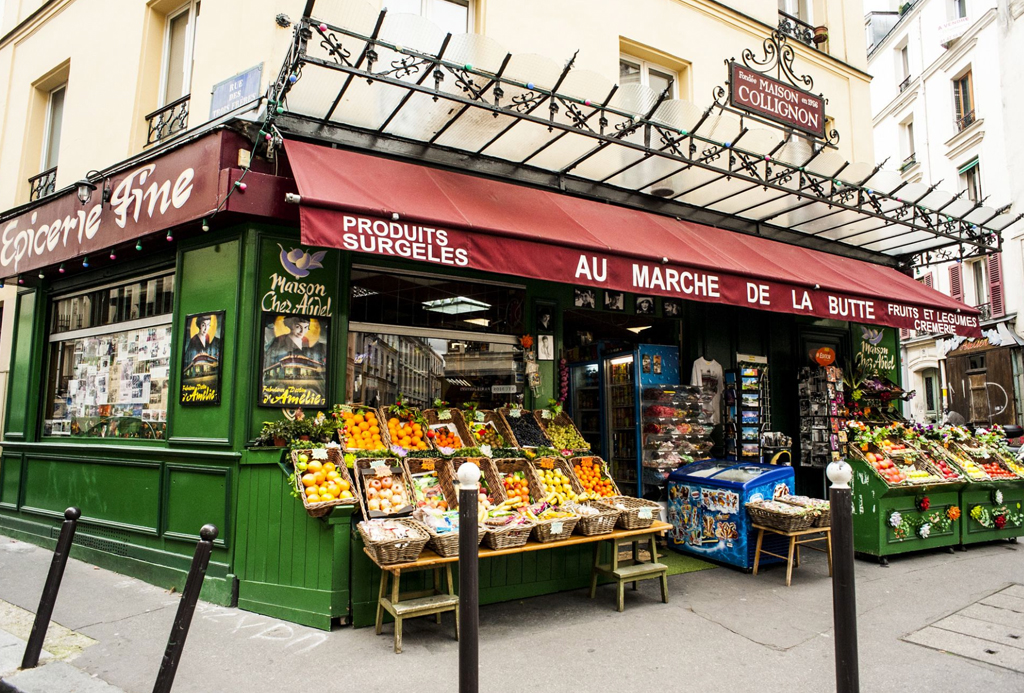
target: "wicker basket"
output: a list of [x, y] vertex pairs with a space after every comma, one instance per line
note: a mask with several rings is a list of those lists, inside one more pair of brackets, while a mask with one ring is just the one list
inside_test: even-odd
[[463, 413], [463, 419], [474, 441], [472, 445], [476, 446], [476, 440], [472, 434], [473, 424], [492, 424], [504, 441], [504, 447], [514, 448], [518, 446], [515, 438], [504, 419], [497, 410], [476, 410], [476, 414], [481, 415], [483, 419], [470, 420], [467, 412]]
[[379, 565], [410, 562], [417, 559], [430, 538], [426, 528], [420, 523], [410, 520], [394, 520], [410, 527], [417, 536], [413, 538], [393, 539], [376, 542], [371, 541], [364, 527], [364, 522], [358, 523], [357, 527], [362, 537], [363, 542], [371, 555], [372, 559]]
[[531, 502], [536, 502], [541, 500], [544, 496], [543, 488], [538, 478], [533, 464], [527, 460], [523, 459], [497, 459], [492, 461], [501, 482], [501, 486], [504, 493], [504, 477], [510, 474], [521, 471], [525, 474], [530, 494], [530, 498]]
[[[453, 408], [446, 409], [448, 410], [430, 409], [423, 410], [422, 413], [429, 427], [449, 424], [453, 425], [462, 443], [461, 447], [472, 447], [474, 444], [468, 428], [460, 410]], [[439, 411], [448, 411], [451, 416], [447, 419], [441, 419], [439, 415]], [[437, 447], [431, 438], [431, 444], [436, 450]]]
[[485, 484], [488, 494], [496, 506], [507, 499], [500, 476], [489, 458], [453, 458], [440, 460], [439, 477], [444, 494], [450, 508], [455, 509], [459, 508], [459, 501], [457, 487], [457, 472], [461, 465], [467, 463], [475, 464], [481, 468], [481, 481]]
[[786, 504], [809, 509], [815, 514], [815, 520], [812, 526], [819, 527], [826, 527], [830, 526], [830, 502], [820, 499], [812, 499], [800, 496], [786, 495], [782, 495], [775, 498], [775, 500]]
[[[383, 412], [375, 408], [363, 405], [355, 404], [343, 404], [342, 409], [347, 408], [356, 413], [363, 413], [370, 412], [375, 415], [379, 423], [381, 441], [385, 450], [390, 448], [391, 442]], [[338, 442], [345, 448], [345, 452], [351, 452], [357, 454], [368, 451], [360, 448], [348, 448], [346, 438], [342, 427], [337, 429]]]
[[622, 511], [599, 501], [587, 501], [581, 504], [600, 510], [598, 514], [589, 516], [581, 515], [575, 526], [577, 533], [587, 536], [599, 535], [612, 532]]
[[[405, 517], [411, 514], [414, 508], [414, 498], [412, 484], [405, 467], [395, 459], [389, 458], [362, 458], [355, 461], [352, 473], [356, 480], [357, 496], [364, 518], [368, 519]], [[369, 510], [366, 497], [366, 482], [364, 477], [374, 477], [373, 467], [382, 463], [391, 469], [394, 484], [396, 480], [404, 486], [406, 496], [411, 503], [399, 512], [387, 513]]]
[[823, 507], [818, 509], [816, 518], [813, 525], [815, 527], [831, 527], [831, 512], [830, 507]]
[[581, 464], [585, 459], [589, 459], [593, 460], [600, 471], [602, 479], [608, 480], [611, 484], [613, 491], [613, 496], [619, 496], [623, 495], [611, 475], [607, 462], [596, 456], [578, 456], [570, 459], [569, 462], [572, 468], [573, 476], [578, 478], [575, 472], [575, 467]]
[[[551, 438], [548, 434], [548, 429], [552, 424], [572, 428], [580, 438], [581, 440], [585, 440], [572, 418], [566, 412], [562, 411], [550, 418], [544, 419], [544, 412], [550, 411], [545, 409], [534, 410], [533, 414], [546, 437]], [[582, 451], [590, 449], [589, 443], [586, 448], [577, 448], [573, 451]]]
[[546, 543], [564, 540], [569, 538], [579, 519], [576, 515], [570, 517], [537, 521], [535, 525], [533, 535], [537, 542]]
[[523, 546], [529, 539], [534, 527], [533, 522], [528, 524], [512, 526], [488, 526], [484, 542], [490, 549], [498, 550], [516, 548]]
[[818, 516], [813, 510], [798, 514], [785, 514], [774, 512], [762, 507], [756, 503], [746, 503], [746, 510], [755, 524], [787, 532], [792, 532], [812, 528]]
[[[617, 521], [618, 526], [626, 530], [644, 529], [651, 526], [660, 513], [662, 507], [658, 503], [628, 496], [618, 496], [613, 498], [603, 499], [602, 503], [621, 511]], [[624, 505], [624, 509], [619, 507]]]
[[[509, 407], [503, 407], [497, 411], [504, 421], [507, 428], [512, 435], [511, 442], [516, 447], [536, 447], [534, 446], [525, 446], [516, 438], [510, 423], [511, 417]], [[521, 412], [521, 417], [528, 417], [537, 424], [539, 429], [540, 425], [530, 410], [523, 409]], [[542, 427], [540, 430], [543, 445], [550, 446], [550, 442], [543, 433]]]
[[402, 461], [414, 494], [412, 499], [415, 505], [419, 505], [419, 499], [415, 496], [416, 488], [413, 478], [414, 476], [433, 473], [437, 477], [441, 493], [447, 507], [445, 509], [451, 508], [450, 502], [448, 496], [445, 492], [444, 486], [441, 481], [442, 469], [444, 468], [446, 460], [442, 458], [415, 458], [405, 457]]
[[[382, 431], [382, 441], [386, 432], [387, 437], [388, 451], [398, 444], [390, 435], [390, 430], [387, 423], [391, 418], [399, 418], [389, 414], [386, 407], [379, 408], [379, 419], [383, 422]], [[422, 411], [410, 408], [409, 411], [412, 417], [422, 417]], [[424, 438], [427, 428], [423, 423], [427, 419], [421, 418], [420, 422], [423, 427]], [[427, 438], [427, 445], [426, 450], [434, 449], [434, 447]], [[409, 422], [409, 418], [399, 419], [403, 424]]]
[[[459, 540], [460, 536], [459, 532], [451, 532], [444, 534], [439, 534], [432, 528], [428, 525], [423, 525], [430, 538], [427, 546], [441, 557], [457, 557], [459, 554]], [[483, 543], [486, 533], [486, 528], [481, 524], [478, 529], [478, 545]]]
[[559, 470], [569, 478], [571, 487], [574, 493], [579, 494], [584, 490], [582, 484], [576, 476], [572, 466], [569, 462], [563, 458], [557, 457], [542, 457], [531, 461], [539, 482], [542, 478], [543, 472], [549, 470]]
[[[327, 461], [334, 463], [341, 478], [349, 484], [353, 497], [345, 499], [341, 498], [323, 502], [309, 503], [305, 494], [305, 488], [300, 481], [301, 474], [296, 470], [294, 477], [295, 486], [301, 498], [305, 509], [312, 518], [321, 517], [329, 513], [333, 507], [340, 505], [348, 505], [357, 503], [358, 493], [338, 448], [327, 448]], [[291, 451], [291, 456], [293, 468], [297, 462], [298, 455], [302, 453], [308, 453], [312, 459], [312, 449], [296, 449]]]

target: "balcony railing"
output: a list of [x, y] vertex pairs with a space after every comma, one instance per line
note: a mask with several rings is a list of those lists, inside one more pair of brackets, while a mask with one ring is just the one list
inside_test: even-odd
[[814, 27], [807, 23], [783, 11], [779, 11], [779, 16], [778, 31], [787, 36], [795, 39], [809, 46], [816, 47], [814, 40]]
[[188, 124], [189, 106], [190, 95], [186, 95], [145, 116], [148, 126], [148, 133], [146, 146], [150, 146], [166, 140], [185, 130]]
[[905, 171], [917, 163], [916, 158], [916, 152], [906, 157], [902, 163], [900, 169], [901, 173]]
[[28, 179], [30, 187], [30, 201], [37, 200], [54, 193], [57, 169], [57, 167], [54, 167]]
[[956, 120], [957, 131], [960, 133], [976, 121], [975, 111], [972, 110]]
[[974, 306], [975, 308], [981, 312], [980, 321], [984, 322], [989, 320], [992, 318], [992, 314], [991, 303], [985, 303]]
[[910, 85], [912, 78], [909, 74], [899, 85], [899, 92], [901, 93], [908, 89]]

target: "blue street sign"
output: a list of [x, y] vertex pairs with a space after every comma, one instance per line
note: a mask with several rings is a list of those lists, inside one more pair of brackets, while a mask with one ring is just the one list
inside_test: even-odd
[[260, 97], [260, 87], [262, 71], [262, 62], [261, 64], [236, 75], [215, 85], [212, 91], [210, 118], [215, 118], [230, 112], [256, 100]]

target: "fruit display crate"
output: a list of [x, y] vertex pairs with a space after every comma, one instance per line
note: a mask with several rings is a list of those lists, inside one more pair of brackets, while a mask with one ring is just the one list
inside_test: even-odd
[[961, 491], [961, 508], [963, 519], [961, 530], [961, 541], [964, 545], [1000, 539], [1010, 539], [1024, 535], [1024, 481], [1004, 461], [993, 455], [985, 457], [983, 452], [975, 448], [956, 445], [957, 460], [973, 463], [980, 472], [975, 472], [974, 476], [986, 475], [988, 480], [972, 479]]
[[537, 419], [531, 410], [505, 407], [497, 410], [508, 428], [513, 435], [513, 442], [515, 447], [524, 448], [550, 446], [550, 441], [544, 433]]
[[[570, 416], [563, 411], [554, 412], [547, 409], [540, 409], [533, 412], [537, 422], [544, 434], [551, 442], [552, 447], [562, 450], [571, 450], [575, 452], [589, 452], [590, 445], [585, 440], [582, 434]], [[562, 441], [560, 437], [574, 438], [577, 444], [567, 446], [561, 445]], [[553, 426], [558, 428], [554, 430], [562, 432], [558, 433], [551, 430]]]
[[483, 443], [475, 434], [480, 427], [492, 427], [502, 439], [502, 445], [490, 447], [504, 447], [513, 448], [517, 447], [516, 438], [499, 412], [495, 410], [478, 410], [468, 410], [462, 414], [471, 435], [472, 441], [469, 446], [478, 446]]
[[[426, 434], [434, 450], [443, 447], [455, 449], [473, 446], [472, 438], [460, 410], [453, 408], [445, 409], [426, 409], [421, 412], [426, 421], [428, 430], [436, 435]], [[438, 427], [446, 427], [457, 435], [461, 445], [451, 446], [444, 446], [439, 443], [438, 432]]]
[[945, 480], [935, 483], [910, 484], [906, 482], [890, 483], [863, 457], [859, 455], [847, 459], [854, 472], [851, 484], [854, 533], [854, 551], [876, 557], [884, 563], [886, 556], [925, 549], [954, 546], [960, 544], [962, 517], [960, 490], [966, 485], [963, 480]]

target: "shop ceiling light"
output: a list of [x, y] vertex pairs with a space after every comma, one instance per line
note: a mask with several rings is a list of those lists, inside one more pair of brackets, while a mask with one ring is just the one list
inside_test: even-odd
[[647, 325], [645, 326], [633, 327], [627, 328], [628, 330], [638, 334], [643, 331], [652, 327], [651, 325]]
[[491, 305], [480, 301], [461, 296], [457, 296], [452, 298], [440, 299], [423, 302], [424, 309], [430, 311], [454, 315], [477, 312], [491, 308]]
[[490, 323], [490, 320], [483, 318], [473, 318], [469, 319], [465, 319], [464, 322], [485, 327], [488, 327]]

